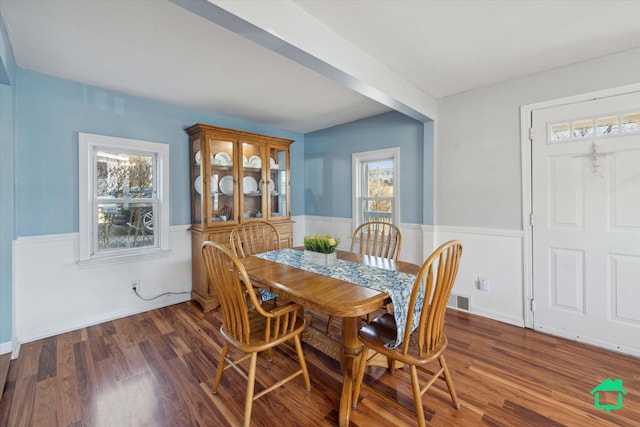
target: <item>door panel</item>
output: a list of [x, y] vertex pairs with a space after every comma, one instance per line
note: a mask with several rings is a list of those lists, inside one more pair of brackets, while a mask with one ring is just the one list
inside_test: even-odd
[[639, 302], [637, 298], [629, 297], [636, 294], [640, 277], [640, 256], [634, 256], [610, 255], [611, 275], [610, 279], [612, 294], [612, 308], [613, 318], [618, 321], [632, 325], [640, 325], [640, 311], [638, 307]]
[[568, 227], [583, 228], [584, 210], [584, 192], [582, 170], [582, 162], [577, 158], [571, 158], [562, 157], [550, 159], [550, 182], [557, 183], [549, 188], [551, 203], [552, 201], [551, 211], [553, 214], [551, 218], [551, 227]]
[[629, 124], [629, 118], [639, 117], [640, 93], [619, 96], [533, 111], [532, 170], [532, 202], [535, 224], [532, 228], [533, 295], [536, 303], [533, 316], [536, 329], [640, 356], [640, 133], [637, 124]]
[[638, 185], [638, 170], [640, 167], [640, 152], [636, 150], [614, 154], [612, 161], [612, 188], [613, 202], [611, 206], [612, 212], [611, 218], [613, 219], [611, 228], [618, 231], [631, 230], [640, 231], [640, 202], [640, 185]]
[[552, 303], [554, 308], [572, 311], [580, 313], [584, 313], [584, 279], [583, 275], [584, 267], [584, 252], [579, 250], [573, 250], [550, 248], [550, 254], [551, 258], [550, 267], [550, 284], [552, 292]]

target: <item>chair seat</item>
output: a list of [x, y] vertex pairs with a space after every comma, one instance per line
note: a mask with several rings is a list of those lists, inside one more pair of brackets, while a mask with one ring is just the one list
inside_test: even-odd
[[[296, 335], [300, 334], [304, 329], [306, 324], [303, 318], [295, 316], [295, 324], [293, 328], [275, 338], [272, 337], [270, 340], [266, 340], [266, 327], [271, 320], [270, 330], [272, 335], [276, 328], [274, 321], [263, 316], [257, 310], [249, 310], [248, 313], [250, 325], [250, 334], [249, 343], [245, 343], [237, 340], [228, 334], [224, 323], [221, 327], [220, 330], [225, 340], [240, 350], [246, 352], [260, 352], [269, 348], [272, 348], [291, 339]], [[294, 303], [290, 303], [285, 305], [275, 307], [271, 312], [283, 311], [291, 307], [297, 307], [302, 313], [302, 307]]]
[[445, 335], [443, 334], [440, 341], [431, 352], [420, 355], [417, 349], [416, 337], [413, 334], [410, 339], [410, 345], [407, 354], [402, 354], [402, 344], [396, 348], [388, 348], [384, 345], [397, 339], [397, 327], [395, 317], [389, 313], [385, 313], [366, 324], [360, 329], [358, 334], [360, 339], [367, 347], [371, 348], [381, 354], [406, 364], [419, 366], [428, 364], [437, 358], [447, 348], [447, 340]]

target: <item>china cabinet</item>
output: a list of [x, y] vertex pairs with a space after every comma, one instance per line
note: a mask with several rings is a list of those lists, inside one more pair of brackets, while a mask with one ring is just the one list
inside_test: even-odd
[[201, 124], [196, 124], [186, 129], [190, 144], [192, 242], [192, 297], [206, 311], [216, 308], [219, 302], [214, 290], [207, 281], [200, 248], [204, 241], [209, 240], [229, 245], [230, 232], [237, 224], [258, 219], [271, 222], [277, 229], [282, 240], [281, 247], [290, 247], [292, 243], [292, 222], [290, 218], [290, 148], [291, 140]]

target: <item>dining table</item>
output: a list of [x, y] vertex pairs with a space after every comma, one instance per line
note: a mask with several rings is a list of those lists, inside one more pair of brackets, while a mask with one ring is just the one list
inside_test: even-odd
[[[362, 284], [362, 280], [346, 279], [335, 273], [333, 268], [315, 268], [304, 263], [300, 264], [280, 261], [281, 255], [300, 255], [289, 249], [283, 249], [243, 258], [242, 262], [253, 284], [303, 306], [307, 309], [314, 310], [342, 319], [341, 330], [341, 337], [343, 382], [339, 405], [339, 426], [348, 426], [356, 371], [363, 347], [358, 338], [358, 331], [361, 326], [362, 316], [380, 309], [389, 299], [389, 294]], [[367, 274], [386, 270], [386, 273], [393, 274], [415, 275], [420, 268], [416, 264], [377, 257], [337, 250], [338, 263], [343, 267], [357, 267], [366, 279]], [[308, 326], [307, 330], [321, 341], [330, 339], [324, 332]], [[292, 248], [301, 253], [304, 248]]]

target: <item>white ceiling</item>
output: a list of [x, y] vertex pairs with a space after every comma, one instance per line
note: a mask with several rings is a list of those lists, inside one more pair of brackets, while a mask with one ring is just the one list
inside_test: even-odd
[[[339, 83], [166, 0], [0, 0], [0, 9], [18, 67], [139, 96], [300, 132], [309, 132], [385, 112], [390, 108], [357, 93]], [[640, 47], [640, 1], [515, 0], [401, 1], [362, 1], [294, 0], [292, 5], [321, 22], [352, 45], [375, 58], [395, 74], [426, 94], [437, 99], [468, 90], [633, 48]]]

